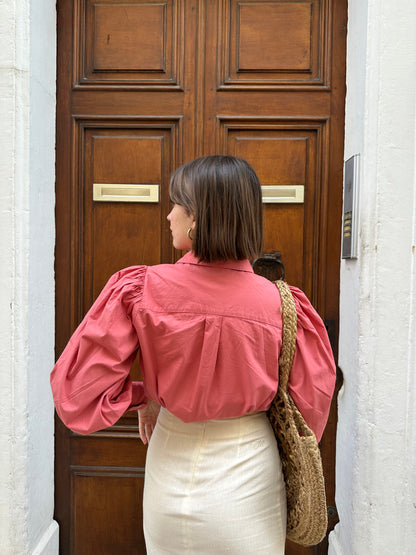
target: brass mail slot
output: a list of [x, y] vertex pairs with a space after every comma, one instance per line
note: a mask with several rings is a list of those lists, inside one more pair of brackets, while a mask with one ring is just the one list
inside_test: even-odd
[[262, 189], [262, 199], [263, 203], [304, 203], [304, 185], [266, 185], [261, 187]]
[[159, 184], [109, 184], [93, 183], [93, 200], [101, 202], [137, 202], [141, 203], [146, 202], [159, 202]]

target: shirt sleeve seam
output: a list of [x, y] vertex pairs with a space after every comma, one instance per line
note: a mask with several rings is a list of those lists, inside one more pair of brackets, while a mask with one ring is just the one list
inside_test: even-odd
[[97, 382], [99, 378], [96, 378], [81, 386], [70, 394], [57, 398], [56, 401], [62, 404], [71, 400], [78, 395], [87, 389], [92, 385]]

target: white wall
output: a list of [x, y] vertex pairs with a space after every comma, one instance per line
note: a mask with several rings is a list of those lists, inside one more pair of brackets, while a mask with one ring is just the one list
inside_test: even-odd
[[53, 520], [53, 436], [54, 432], [53, 409], [49, 385], [49, 375], [54, 359], [54, 276], [53, 270], [54, 238], [55, 52], [55, 20], [55, 0], [5, 0], [0, 3], [0, 100], [1, 141], [0, 158], [0, 326], [0, 352], [2, 377], [0, 384], [0, 553], [7, 555], [46, 554], [58, 553], [58, 526]]
[[362, 555], [414, 555], [416, 532], [416, 384], [415, 380], [416, 308], [415, 290], [416, 198], [415, 156], [416, 147], [416, 3], [412, 0], [397, 2], [374, 0], [349, 0], [345, 160], [355, 153], [360, 153], [359, 240], [358, 259], [341, 262], [340, 332], [339, 363], [344, 375], [344, 384], [338, 399], [339, 419], [337, 439], [336, 498], [340, 521], [330, 536], [329, 554]]

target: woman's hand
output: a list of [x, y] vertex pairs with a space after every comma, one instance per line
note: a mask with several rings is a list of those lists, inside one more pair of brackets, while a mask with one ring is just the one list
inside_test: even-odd
[[160, 409], [160, 405], [157, 403], [149, 399], [146, 406], [138, 410], [138, 421], [140, 438], [145, 445], [149, 442], [156, 424], [156, 423]]

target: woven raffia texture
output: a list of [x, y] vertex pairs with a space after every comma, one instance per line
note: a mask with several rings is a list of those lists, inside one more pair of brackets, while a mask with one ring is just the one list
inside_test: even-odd
[[280, 454], [286, 486], [287, 504], [287, 539], [304, 546], [316, 545], [325, 537], [327, 529], [327, 513], [325, 488], [320, 451], [314, 433], [307, 425], [292, 399], [287, 391], [287, 385], [296, 345], [296, 335], [297, 319], [294, 301], [289, 288], [285, 282], [276, 281], [282, 300], [283, 340], [279, 363], [279, 388], [269, 410], [269, 418], [275, 433]]

